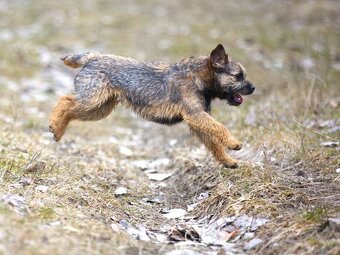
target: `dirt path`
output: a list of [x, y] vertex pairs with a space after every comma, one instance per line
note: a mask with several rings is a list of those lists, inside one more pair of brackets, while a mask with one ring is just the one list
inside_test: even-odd
[[[243, 254], [244, 250], [249, 250], [264, 241], [255, 236], [255, 231], [269, 219], [262, 217], [255, 217], [245, 214], [234, 215], [230, 217], [223, 217], [216, 212], [206, 215], [198, 206], [209, 198], [210, 192], [222, 180], [221, 171], [228, 171], [219, 166], [200, 144], [193, 139], [185, 125], [180, 125], [175, 128], [161, 126], [134, 117], [127, 111], [121, 110], [104, 123], [107, 129], [101, 138], [94, 131], [99, 123], [89, 123], [90, 138], [77, 137], [77, 143], [66, 143], [58, 145], [60, 166], [66, 157], [72, 163], [80, 152], [83, 152], [82, 158], [94, 159], [103, 166], [110, 189], [110, 195], [114, 197], [119, 206], [113, 210], [109, 210], [103, 219], [107, 227], [111, 227], [114, 234], [119, 233], [127, 234], [132, 238], [152, 244], [155, 254], [160, 252], [170, 254], [216, 254], [222, 252], [226, 252], [230, 254]], [[88, 172], [87, 166], [83, 177], [79, 182], [86, 192], [88, 183], [97, 183], [98, 168], [93, 174]], [[123, 116], [129, 123], [116, 125], [116, 116]], [[100, 204], [99, 210], [107, 211], [104, 204]], [[116, 135], [109, 135], [113, 129]], [[83, 163], [81, 159], [77, 159], [78, 163]], [[69, 146], [73, 152], [69, 153]], [[76, 135], [76, 130], [72, 132]], [[262, 162], [252, 162], [258, 164]]]

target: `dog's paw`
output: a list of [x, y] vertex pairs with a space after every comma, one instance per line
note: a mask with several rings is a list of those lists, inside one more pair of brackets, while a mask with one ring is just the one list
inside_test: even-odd
[[57, 142], [59, 142], [61, 139], [63, 135], [63, 131], [62, 133], [58, 127], [58, 125], [51, 123], [49, 125], [49, 130], [54, 136], [54, 140]]
[[238, 162], [236, 161], [232, 161], [224, 163], [224, 167], [227, 168], [229, 168], [234, 169], [238, 167]]
[[240, 150], [242, 147], [242, 143], [238, 141], [234, 140], [236, 141], [229, 142], [228, 147], [227, 145], [228, 149], [235, 150]]

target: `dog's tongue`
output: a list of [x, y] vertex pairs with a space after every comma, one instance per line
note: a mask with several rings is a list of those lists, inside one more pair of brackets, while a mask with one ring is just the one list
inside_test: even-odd
[[242, 96], [235, 92], [234, 95], [234, 101], [240, 104], [244, 101], [243, 100]]

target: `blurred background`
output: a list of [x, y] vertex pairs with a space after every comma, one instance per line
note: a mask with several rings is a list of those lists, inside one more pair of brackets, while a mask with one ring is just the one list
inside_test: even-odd
[[[244, 143], [245, 149], [235, 156], [241, 159], [269, 165], [279, 170], [298, 164], [299, 168], [291, 167], [283, 179], [296, 178], [296, 171], [302, 171], [310, 178], [327, 179], [335, 187], [328, 192], [337, 192], [335, 170], [339, 168], [338, 145], [340, 134], [339, 90], [340, 70], [340, 6], [338, 0], [289, 0], [285, 1], [263, 0], [213, 1], [195, 0], [176, 0], [166, 1], [126, 0], [122, 1], [94, 0], [74, 1], [0, 0], [0, 161], [2, 193], [21, 194], [26, 202], [25, 206], [33, 222], [22, 226], [17, 222], [28, 218], [1, 209], [0, 225], [16, 238], [4, 237], [10, 246], [0, 246], [1, 250], [20, 251], [20, 247], [35, 247], [44, 242], [40, 232], [32, 230], [34, 226], [51, 217], [55, 219], [68, 212], [55, 210], [55, 201], [88, 215], [92, 223], [98, 220], [99, 225], [107, 220], [112, 209], [102, 209], [102, 218], [91, 217], [96, 211], [91, 205], [96, 204], [100, 208], [105, 203], [90, 200], [94, 195], [81, 199], [89, 201], [80, 208], [68, 200], [69, 196], [79, 197], [80, 178], [85, 172], [92, 173], [89, 178], [98, 181], [102, 194], [110, 194], [112, 185], [116, 187], [119, 183], [110, 183], [107, 179], [117, 179], [121, 182], [133, 182], [133, 178], [142, 178], [126, 159], [169, 157], [175, 169], [187, 169], [187, 160], [194, 158], [197, 165], [206, 165], [210, 170], [218, 167], [201, 145], [192, 139], [185, 125], [180, 125], [175, 128], [164, 127], [141, 120], [120, 107], [107, 119], [94, 123], [72, 123], [61, 145], [55, 145], [48, 131], [48, 115], [59, 96], [72, 93], [74, 77], [79, 70], [72, 70], [62, 64], [60, 58], [68, 54], [93, 51], [129, 57], [144, 61], [160, 61], [171, 63], [190, 56], [207, 55], [221, 42], [231, 57], [239, 61], [247, 69], [248, 79], [256, 85], [255, 94], [246, 97], [241, 107], [231, 107], [220, 101], [214, 103], [212, 115], [231, 129], [232, 134]], [[48, 194], [37, 194], [33, 184], [24, 186], [19, 182], [33, 163], [37, 162], [33, 171], [42, 170], [35, 175], [50, 185]], [[88, 235], [83, 243], [84, 251], [92, 251], [86, 244], [94, 241]], [[24, 244], [28, 233], [38, 237], [32, 243]], [[46, 232], [50, 239], [56, 238], [57, 232]], [[325, 204], [340, 205], [332, 200], [323, 199]], [[75, 218], [71, 225], [81, 223]], [[131, 185], [139, 192], [141, 187]], [[87, 231], [86, 226], [81, 226], [82, 231]], [[49, 243], [51, 250], [57, 248]], [[60, 246], [58, 252], [64, 252]]]
[[[339, 7], [336, 1], [254, 1], [171, 1], [167, 3], [163, 1], [85, 1], [81, 3], [77, 1], [58, 2], [50, 1], [13, 1], [1, 1], [1, 41], [0, 62], [2, 85], [6, 87], [9, 82], [14, 82], [21, 93], [27, 90], [28, 98], [42, 96], [41, 91], [55, 93], [62, 88], [69, 90], [72, 86], [72, 76], [66, 74], [69, 70], [61, 66], [59, 59], [63, 55], [76, 52], [96, 51], [132, 57], [141, 60], [156, 60], [172, 62], [188, 56], [208, 54], [218, 43], [222, 43], [232, 57], [240, 61], [247, 69], [251, 79], [260, 87], [258, 95], [272, 94], [272, 90], [299, 90], [301, 94], [298, 101], [293, 93], [288, 95], [293, 97], [290, 103], [304, 105], [317, 111], [317, 103], [327, 103], [323, 99], [329, 99], [334, 91], [330, 91], [338, 77], [340, 68], [339, 43]], [[311, 98], [310, 90], [320, 90], [317, 98]], [[16, 86], [8, 86], [14, 90]]]
[[[250, 78], [258, 87], [255, 97], [250, 100], [254, 103], [263, 97], [262, 104], [277, 104], [278, 96], [284, 98], [280, 110], [290, 114], [294, 111], [306, 113], [321, 114], [327, 104], [338, 105], [338, 99], [336, 86], [340, 71], [339, 40], [339, 7], [337, 1], [245, 1], [154, 1], [85, 1], [81, 3], [76, 1], [3, 1], [1, 3], [0, 52], [1, 88], [7, 88], [18, 93], [22, 101], [36, 100], [42, 102], [49, 102], [55, 94], [59, 95], [72, 90], [73, 73], [61, 64], [59, 58], [69, 53], [95, 51], [131, 57], [140, 60], [153, 60], [172, 62], [191, 55], [207, 55], [219, 43], [223, 44], [231, 57], [241, 62], [247, 69]], [[9, 99], [4, 97], [3, 104]]]

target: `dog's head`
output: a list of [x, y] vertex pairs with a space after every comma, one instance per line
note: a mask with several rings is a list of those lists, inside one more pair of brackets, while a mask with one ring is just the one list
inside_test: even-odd
[[213, 70], [214, 74], [214, 89], [216, 94], [218, 98], [222, 99], [226, 99], [230, 105], [239, 106], [243, 101], [242, 95], [249, 95], [253, 93], [255, 89], [254, 85], [246, 79], [246, 71], [244, 67], [240, 64], [230, 59], [226, 53], [224, 47], [220, 44], [210, 53], [210, 64]]

